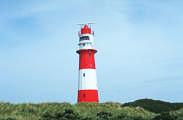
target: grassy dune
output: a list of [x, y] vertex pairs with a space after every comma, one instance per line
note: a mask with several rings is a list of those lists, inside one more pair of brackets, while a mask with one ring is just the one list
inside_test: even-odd
[[[0, 103], [0, 120], [183, 120], [183, 106], [181, 110], [180, 106], [182, 105], [178, 104], [179, 107], [175, 108], [175, 106], [170, 107], [169, 105], [174, 103], [163, 104], [168, 102], [149, 100], [150, 99], [148, 99], [143, 99], [140, 103], [137, 101], [130, 103], [123, 104], [117, 103], [111, 103], [113, 102], [96, 104], [94, 103], [88, 103], [76, 104], [72, 105], [68, 103], [53, 103], [31, 104], [16, 104], [4, 103]], [[169, 106], [168, 110], [164, 109], [160, 109], [162, 104], [163, 108], [167, 108], [164, 106]], [[152, 107], [157, 107], [157, 105], [159, 110], [153, 111]], [[144, 102], [145, 104], [145, 109], [144, 106]], [[153, 101], [153, 105], [152, 102]]]

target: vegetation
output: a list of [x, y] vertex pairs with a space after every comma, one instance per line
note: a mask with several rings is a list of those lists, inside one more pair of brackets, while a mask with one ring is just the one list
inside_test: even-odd
[[[176, 111], [174, 107], [171, 108], [173, 109], [161, 109], [161, 104], [159, 104], [159, 101], [154, 101], [154, 103], [148, 106], [148, 104], [147, 106], [149, 100], [145, 99], [146, 106], [141, 106], [145, 104], [142, 104], [144, 100], [140, 100], [142, 105], [138, 105], [137, 106], [137, 102], [139, 104], [139, 100], [132, 103], [123, 104], [117, 103], [112, 103], [112, 102], [96, 104], [97, 103], [86, 103], [76, 104], [72, 105], [68, 103], [52, 103], [32, 104], [16, 104], [4, 103], [0, 103], [0, 120], [183, 120], [183, 108], [178, 110], [178, 106]], [[153, 107], [150, 106], [154, 106], [159, 109], [160, 107], [160, 112], [154, 111], [156, 112], [152, 111], [155, 109], [148, 109]], [[136, 103], [136, 107], [134, 104]], [[172, 104], [174, 103], [169, 103]]]
[[183, 108], [183, 103], [174, 103], [166, 102], [158, 100], [146, 99], [140, 99], [142, 100], [137, 100], [133, 102], [126, 103], [122, 106], [127, 106], [138, 107], [136, 106], [141, 107], [149, 111], [156, 113], [160, 113], [172, 111], [177, 110], [181, 108]]

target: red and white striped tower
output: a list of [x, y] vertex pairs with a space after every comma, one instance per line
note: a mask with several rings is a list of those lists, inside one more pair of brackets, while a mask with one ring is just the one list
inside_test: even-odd
[[77, 50], [77, 52], [79, 55], [79, 74], [78, 99], [78, 103], [83, 102], [96, 102], [96, 104], [99, 100], [98, 95], [97, 78], [96, 75], [95, 58], [94, 56], [97, 51], [97, 50], [94, 49], [94, 33], [88, 25], [89, 24], [86, 24], [82, 26], [81, 29], [79, 33], [79, 50]]

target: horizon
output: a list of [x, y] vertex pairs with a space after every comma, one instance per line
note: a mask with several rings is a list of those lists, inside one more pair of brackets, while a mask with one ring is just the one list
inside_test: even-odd
[[78, 32], [80, 28], [77, 24], [82, 23], [94, 22], [92, 29], [95, 33], [95, 47], [98, 51], [95, 58], [99, 93], [99, 103], [110, 101], [124, 103], [140, 99], [147, 98], [172, 102], [183, 102], [183, 90], [182, 86], [183, 82], [183, 40], [182, 32], [183, 30], [183, 17], [182, 9], [183, 1], [178, 0], [172, 1], [149, 1], [143, 0], [139, 1], [127, 0], [114, 0], [116, 1], [104, 0], [99, 1], [95, 0], [80, 0], [76, 1], [72, 0], [57, 0], [53, 1], [45, 0], [29, 0], [25, 1], [21, 0], [16, 0], [12, 1], [1, 1], [0, 4], [0, 85], [0, 101], [15, 103], [21, 103], [60, 102], [69, 102], [75, 104], [77, 101], [79, 56], [76, 53], [79, 41]]

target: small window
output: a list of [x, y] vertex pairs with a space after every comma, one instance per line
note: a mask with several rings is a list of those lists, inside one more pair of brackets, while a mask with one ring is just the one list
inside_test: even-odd
[[89, 36], [82, 36], [84, 37], [80, 37], [80, 41], [85, 40], [89, 40]]
[[85, 73], [83, 73], [83, 77], [85, 77]]

